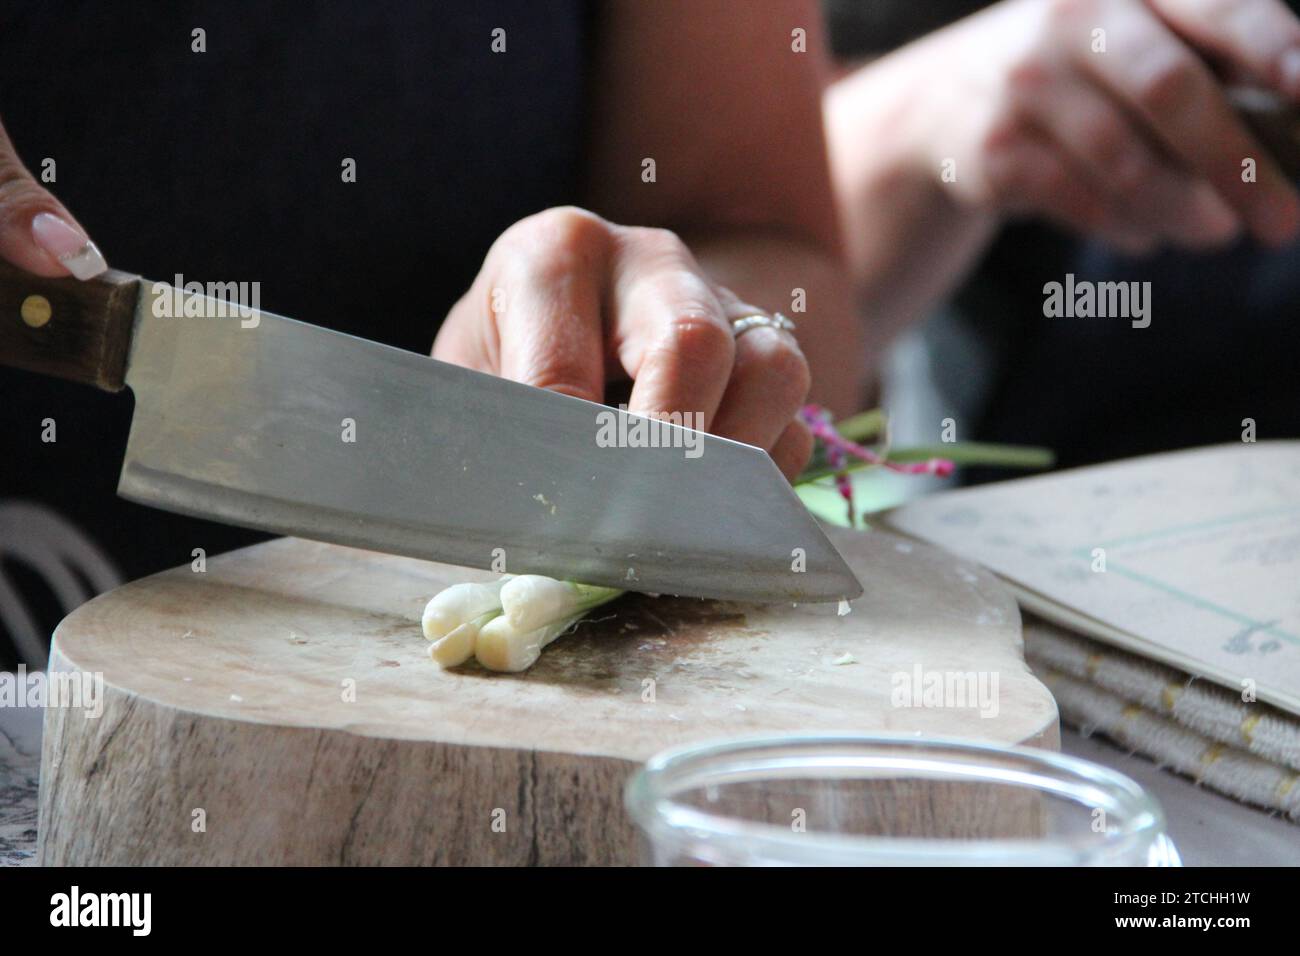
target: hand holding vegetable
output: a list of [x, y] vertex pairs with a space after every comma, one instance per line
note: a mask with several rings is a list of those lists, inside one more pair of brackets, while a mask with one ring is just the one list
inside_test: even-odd
[[632, 380], [629, 410], [643, 414], [700, 412], [705, 430], [766, 449], [789, 479], [795, 477], [808, 459], [813, 438], [795, 417], [808, 391], [811, 374], [798, 344], [790, 332], [760, 327], [735, 338], [730, 321], [764, 312], [711, 281], [679, 238], [666, 230], [619, 226], [577, 208], [555, 208], [532, 216], [507, 229], [492, 247], [473, 286], [451, 310], [434, 344], [433, 357], [593, 401], [603, 400], [607, 383]]

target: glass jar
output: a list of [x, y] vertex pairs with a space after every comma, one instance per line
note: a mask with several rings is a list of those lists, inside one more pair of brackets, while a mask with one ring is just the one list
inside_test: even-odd
[[654, 865], [960, 865], [1179, 866], [1177, 851], [1166, 835], [1163, 810], [1137, 783], [1115, 771], [1058, 753], [951, 739], [820, 734], [712, 742], [668, 751], [652, 758], [631, 780], [625, 793], [626, 807], [644, 836], [645, 862]]

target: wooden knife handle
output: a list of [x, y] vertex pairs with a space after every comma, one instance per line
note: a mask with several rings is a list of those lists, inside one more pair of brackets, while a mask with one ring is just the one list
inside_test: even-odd
[[83, 282], [72, 277], [49, 278], [37, 277], [0, 260], [0, 364], [87, 384], [112, 392], [122, 390], [137, 301], [141, 290], [140, 277], [113, 270]]

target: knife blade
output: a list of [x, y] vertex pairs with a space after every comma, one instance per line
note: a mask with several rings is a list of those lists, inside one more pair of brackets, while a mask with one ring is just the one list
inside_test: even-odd
[[[750, 601], [833, 601], [862, 594], [858, 580], [763, 450], [664, 422], [652, 423], [624, 411], [509, 381], [260, 310], [236, 313], [228, 303], [116, 272], [90, 282], [43, 279], [0, 265], [0, 362], [112, 389], [130, 387], [136, 403], [117, 492], [125, 498], [163, 509], [261, 530], [478, 568], [542, 574], [647, 592]], [[28, 313], [48, 315], [38, 326], [27, 319]], [[642, 444], [608, 439], [641, 435]], [[30, 308], [34, 295], [47, 304]]]

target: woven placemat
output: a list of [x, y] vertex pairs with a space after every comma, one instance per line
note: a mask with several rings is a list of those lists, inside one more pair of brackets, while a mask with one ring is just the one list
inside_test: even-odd
[[1056, 697], [1062, 720], [1086, 733], [1097, 732], [1169, 769], [1235, 799], [1280, 813], [1300, 823], [1300, 720], [1267, 705], [1246, 701], [1230, 690], [1071, 633], [1035, 617], [1025, 615], [1026, 660]]

